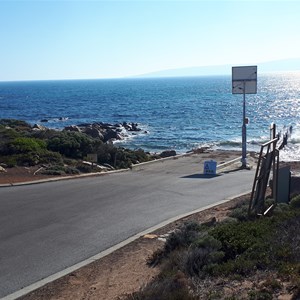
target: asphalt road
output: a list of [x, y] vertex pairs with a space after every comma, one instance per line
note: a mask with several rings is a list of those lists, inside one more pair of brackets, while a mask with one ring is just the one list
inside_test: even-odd
[[254, 171], [244, 170], [209, 178], [201, 176], [203, 167], [198, 156], [191, 156], [142, 166], [130, 171], [95, 177], [30, 185], [0, 188], [0, 298], [86, 259], [136, 234], [173, 217], [204, 207], [250, 190], [254, 179]]

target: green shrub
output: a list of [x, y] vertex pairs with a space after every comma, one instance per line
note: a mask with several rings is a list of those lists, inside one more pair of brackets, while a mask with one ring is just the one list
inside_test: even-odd
[[[272, 217], [262, 217], [258, 219], [232, 223], [218, 223], [214, 228], [206, 228], [194, 222], [186, 224], [169, 236], [164, 249], [156, 254], [156, 260], [162, 259], [161, 264], [161, 273], [159, 277], [164, 283], [171, 280], [178, 272], [183, 272], [187, 278], [198, 277], [208, 280], [214, 276], [228, 277], [237, 280], [242, 280], [247, 276], [251, 275], [259, 270], [277, 270], [283, 275], [288, 275], [295, 286], [299, 286], [300, 278], [300, 236], [299, 232], [300, 224], [300, 210], [283, 210]], [[248, 294], [249, 299], [273, 299], [273, 294], [278, 292], [282, 288], [279, 281], [271, 278], [262, 284], [259, 290], [251, 290]], [[136, 294], [137, 298], [131, 299], [173, 299], [171, 298], [160, 298], [162, 291], [152, 285], [151, 289], [145, 288], [149, 293]], [[217, 294], [205, 294], [206, 299], [221, 298], [222, 294], [217, 291]], [[298, 299], [300, 288], [294, 291], [294, 299]], [[157, 290], [161, 291], [156, 294]]]
[[28, 152], [16, 154], [8, 155], [4, 155], [0, 156], [0, 161], [8, 165], [8, 167], [13, 167], [18, 165], [21, 166], [34, 166], [38, 164], [62, 164], [62, 158], [60, 154], [45, 150], [41, 150], [38, 154], [38, 152]]
[[39, 163], [42, 164], [54, 164], [63, 165], [63, 159], [60, 153], [56, 152], [48, 151], [49, 150], [45, 150], [39, 153]]
[[289, 217], [282, 221], [276, 228], [273, 241], [274, 245], [274, 253], [275, 257], [278, 261], [282, 261], [283, 264], [287, 262], [300, 263], [300, 253], [299, 249], [300, 241], [300, 235], [299, 231], [300, 225], [300, 213], [289, 214]]
[[175, 231], [170, 234], [167, 239], [163, 249], [157, 251], [149, 258], [147, 263], [151, 266], [155, 266], [161, 262], [163, 258], [168, 256], [172, 251], [189, 246], [198, 239], [206, 234], [205, 232], [201, 232], [202, 227], [199, 223], [193, 222], [187, 222], [182, 227]]
[[273, 215], [278, 216], [282, 215], [285, 211], [286, 212], [290, 210], [290, 208], [289, 204], [285, 203], [278, 203], [274, 209], [273, 211]]
[[41, 171], [41, 174], [48, 175], [59, 175], [74, 174], [78, 174], [80, 173], [76, 168], [68, 166], [58, 165], [51, 165]]
[[1, 162], [6, 164], [9, 168], [17, 166], [17, 157], [16, 155], [4, 156], [3, 157], [1, 154], [0, 159]]
[[236, 224], [228, 223], [230, 224], [222, 224], [211, 230], [210, 233], [211, 235], [222, 243], [222, 251], [224, 251], [227, 259], [233, 259], [240, 255], [253, 246], [262, 240], [264, 240], [267, 234], [271, 232], [271, 222], [267, 219], [261, 219], [261, 220], [241, 222]]
[[133, 164], [135, 164], [148, 161], [152, 159], [147, 153], [140, 149], [136, 150], [131, 150], [119, 147], [119, 149], [112, 144], [101, 144], [97, 146], [98, 163], [102, 164], [106, 163], [118, 169], [131, 168]]
[[46, 143], [43, 141], [38, 139], [25, 137], [18, 137], [11, 142], [7, 143], [2, 153], [6, 155], [18, 154], [22, 154], [31, 152], [38, 153], [46, 149]]
[[21, 120], [9, 119], [0, 119], [0, 125], [4, 127], [9, 127], [15, 129], [19, 131], [28, 131], [32, 129], [31, 125], [26, 122]]
[[207, 233], [200, 232], [201, 228], [200, 224], [199, 224], [195, 222], [188, 222], [183, 225], [180, 229], [171, 233], [167, 239], [165, 246], [165, 252], [168, 253], [178, 248], [185, 247], [190, 245], [197, 239], [201, 237]]
[[65, 173], [68, 174], [74, 174], [72, 175], [76, 174], [74, 175], [80, 174], [80, 172], [77, 168], [69, 166], [66, 166], [65, 169]]
[[60, 131], [62, 132], [57, 131], [52, 137], [48, 139], [47, 148], [52, 151], [57, 152], [67, 157], [72, 158], [78, 158], [82, 159], [89, 153], [93, 153], [95, 144], [93, 139], [82, 133], [77, 132], [65, 131]]
[[263, 284], [264, 287], [268, 290], [274, 292], [281, 290], [282, 286], [281, 282], [278, 280], [274, 278], [267, 278], [267, 279]]
[[57, 176], [61, 176], [67, 174], [62, 170], [57, 170], [49, 168], [49, 169], [42, 170], [40, 173], [44, 175], [50, 175]]
[[89, 173], [93, 172], [93, 167], [91, 165], [87, 165], [79, 162], [80, 163], [77, 163], [75, 167], [76, 167], [76, 169], [80, 171], [82, 173]]
[[296, 195], [298, 196], [293, 197], [290, 202], [290, 206], [293, 208], [298, 209], [300, 208], [300, 195]]
[[244, 277], [249, 275], [256, 271], [257, 269], [257, 261], [252, 259], [248, 259], [242, 256], [240, 257], [235, 258], [237, 259], [225, 260], [221, 261], [219, 264], [215, 264], [209, 268], [208, 267], [207, 273], [211, 275], [218, 276], [234, 276], [239, 275]]
[[16, 155], [17, 165], [22, 166], [34, 166], [38, 164], [39, 164], [39, 157], [37, 153], [23, 153], [25, 154], [20, 154]]
[[206, 232], [202, 235], [192, 243], [193, 247], [201, 248], [205, 248], [214, 250], [218, 250], [222, 248], [222, 243], [218, 240], [213, 237]]
[[221, 262], [224, 257], [224, 253], [220, 251], [216, 251], [215, 249], [208, 247], [197, 247], [193, 248], [190, 248], [186, 254], [185, 263], [185, 269], [188, 274], [193, 277], [194, 276], [201, 276], [202, 273], [211, 273], [211, 271], [218, 262]]
[[11, 141], [19, 137], [21, 137], [21, 135], [20, 133], [13, 129], [9, 129], [0, 126], [0, 135], [1, 147], [6, 144], [6, 143]]
[[163, 277], [159, 276], [153, 281], [149, 284], [144, 287], [139, 291], [127, 296], [126, 299], [129, 300], [156, 300], [154, 299], [161, 300], [192, 300], [197, 299], [192, 296], [189, 291], [188, 286], [188, 282], [185, 276], [182, 272], [178, 272], [173, 275], [168, 277]]
[[272, 293], [271, 293], [268, 291], [263, 289], [263, 290], [258, 291], [254, 290], [248, 292], [249, 300], [272, 300], [273, 298]]
[[246, 205], [246, 204], [242, 206], [234, 209], [230, 212], [229, 217], [234, 218], [235, 218], [240, 221], [244, 221], [248, 220], [248, 209], [249, 205]]

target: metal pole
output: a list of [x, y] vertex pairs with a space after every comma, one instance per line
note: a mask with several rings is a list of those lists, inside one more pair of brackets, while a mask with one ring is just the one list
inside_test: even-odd
[[244, 80], [243, 85], [243, 117], [242, 134], [242, 157], [241, 161], [242, 163], [242, 167], [245, 168], [247, 167], [246, 152], [246, 108], [245, 91], [245, 86], [246, 82]]
[[[272, 151], [274, 151], [273, 166], [273, 184], [272, 195], [271, 195], [275, 201], [276, 204], [277, 202], [277, 180], [278, 172], [277, 174], [276, 155], [276, 145], [274, 142], [272, 145]], [[276, 137], [276, 124], [273, 123], [272, 126], [272, 139], [273, 141]]]

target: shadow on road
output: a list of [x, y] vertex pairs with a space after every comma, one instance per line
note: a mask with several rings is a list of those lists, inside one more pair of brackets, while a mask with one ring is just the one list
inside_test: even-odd
[[214, 178], [218, 176], [220, 176], [220, 174], [211, 175], [209, 174], [191, 174], [193, 175], [189, 175], [181, 177], [182, 178], [199, 179], [197, 178], [204, 179], [209, 179]]

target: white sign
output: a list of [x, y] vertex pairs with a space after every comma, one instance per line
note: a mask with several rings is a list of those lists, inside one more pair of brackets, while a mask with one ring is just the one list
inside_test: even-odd
[[243, 66], [241, 67], [232, 67], [232, 93], [235, 94], [256, 94], [257, 92], [257, 66]]
[[94, 163], [97, 163], [97, 154], [87, 154], [87, 161]]
[[217, 162], [213, 160], [209, 160], [211, 161], [205, 161], [204, 164], [204, 174], [209, 175], [216, 175], [216, 172]]

